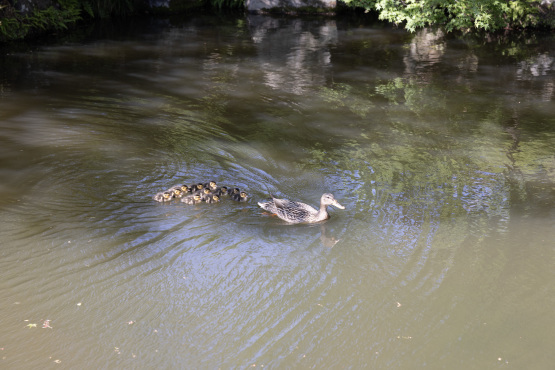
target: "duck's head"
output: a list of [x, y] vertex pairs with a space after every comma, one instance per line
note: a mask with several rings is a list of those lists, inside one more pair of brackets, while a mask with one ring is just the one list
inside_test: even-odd
[[228, 189], [226, 186], [222, 186], [221, 188], [221, 192], [223, 193], [227, 193]]
[[172, 198], [173, 194], [172, 192], [164, 192], [162, 195], [164, 200], [168, 200]]
[[220, 200], [219, 196], [214, 194], [212, 197], [213, 201], [215, 202], [219, 202]]
[[180, 187], [183, 193], [187, 193], [191, 190], [190, 189], [187, 185], [181, 185], [181, 187]]
[[201, 183], [199, 183], [196, 185], [196, 189], [198, 190], [202, 190], [204, 187], [205, 186]]
[[210, 181], [209, 183], [209, 187], [212, 189], [216, 189], [217, 187], [217, 185], [215, 181]]
[[194, 201], [196, 202], [201, 201], [201, 196], [199, 194], [195, 194], [193, 198]]
[[321, 204], [328, 206], [330, 205], [336, 207], [340, 209], [345, 209], [345, 207], [343, 206], [338, 202], [337, 201], [331, 193], [326, 193], [322, 195], [321, 200]]
[[248, 196], [246, 192], [242, 191], [240, 193], [240, 197], [243, 198], [247, 198]]
[[204, 188], [203, 191], [204, 194], [210, 194], [211, 192], [212, 191], [208, 188]]
[[183, 193], [183, 191], [179, 188], [178, 190], [177, 188], [172, 191], [174, 191], [174, 195], [177, 197], [181, 197]]
[[238, 188], [234, 188], [232, 191], [233, 194], [238, 194], [240, 193], [240, 189]]

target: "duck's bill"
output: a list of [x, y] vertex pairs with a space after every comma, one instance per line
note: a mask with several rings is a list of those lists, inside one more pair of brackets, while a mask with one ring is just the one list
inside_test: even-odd
[[344, 209], [346, 208], [339, 203], [340, 202], [334, 201], [334, 203], [332, 205], [340, 209]]

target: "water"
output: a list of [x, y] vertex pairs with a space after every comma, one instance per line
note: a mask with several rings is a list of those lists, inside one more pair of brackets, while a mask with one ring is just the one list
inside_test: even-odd
[[[380, 24], [340, 18], [306, 19], [253, 16], [220, 18], [207, 16], [175, 21], [134, 21], [112, 28], [105, 25], [86, 35], [22, 49], [4, 49], [0, 63], [0, 365], [6, 368], [337, 368], [453, 369], [504, 368], [549, 369], [554, 363], [555, 168], [554, 35], [524, 34], [487, 39], [456, 37], [428, 29], [412, 35]], [[323, 192], [332, 192], [346, 210], [330, 209], [331, 219], [318, 225], [287, 225], [261, 212], [256, 203], [269, 193], [315, 205]], [[212, 180], [248, 191], [250, 202], [190, 205], [154, 203], [151, 196], [171, 185]]]

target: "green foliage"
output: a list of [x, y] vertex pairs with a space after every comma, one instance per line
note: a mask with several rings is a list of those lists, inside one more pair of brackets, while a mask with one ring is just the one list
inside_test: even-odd
[[23, 15], [8, 7], [5, 9], [1, 9], [4, 13], [0, 22], [0, 41], [17, 39], [21, 39], [36, 31], [56, 31], [65, 30], [80, 19], [80, 11], [77, 0], [60, 0], [57, 7], [51, 6], [43, 10], [34, 10], [30, 15]]
[[362, 7], [370, 11], [378, 11], [380, 19], [387, 20], [399, 24], [404, 24], [405, 28], [412, 32], [421, 27], [440, 25], [444, 26], [447, 31], [460, 30], [468, 31], [473, 29], [490, 31], [508, 28], [534, 26], [538, 25], [540, 1], [536, 0], [459, 0], [455, 1], [449, 0], [343, 0], [348, 4], [355, 7]]
[[82, 19], [82, 14], [91, 18], [105, 18], [111, 16], [123, 16], [131, 14], [134, 10], [135, 6], [135, 0], [54, 0], [52, 5], [43, 10], [35, 9], [31, 14], [22, 14], [9, 5], [4, 5], [0, 6], [0, 42], [11, 40], [22, 39], [38, 32], [46, 32], [66, 30], [71, 25], [75, 24], [78, 20]]

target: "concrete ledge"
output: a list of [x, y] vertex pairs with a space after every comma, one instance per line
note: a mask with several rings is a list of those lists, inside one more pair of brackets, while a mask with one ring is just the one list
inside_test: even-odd
[[[274, 11], [289, 12], [294, 11], [315, 13], [319, 13], [319, 8], [325, 12], [334, 12], [337, 4], [336, 0], [246, 0], [246, 6], [247, 10], [252, 13], [265, 13]], [[308, 10], [312, 8], [312, 12]]]

